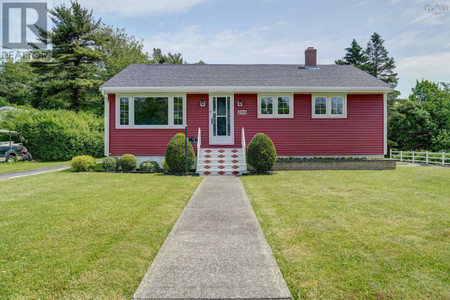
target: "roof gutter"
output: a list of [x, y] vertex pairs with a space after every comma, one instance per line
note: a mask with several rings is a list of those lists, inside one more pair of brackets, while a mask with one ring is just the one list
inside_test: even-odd
[[335, 92], [358, 93], [379, 93], [392, 92], [394, 88], [386, 87], [288, 87], [272, 86], [274, 87], [266, 86], [186, 86], [182, 87], [101, 87], [100, 90], [104, 93], [140, 92], [172, 92], [195, 93], [225, 92], [240, 93], [280, 92], [302, 93], [323, 92]]

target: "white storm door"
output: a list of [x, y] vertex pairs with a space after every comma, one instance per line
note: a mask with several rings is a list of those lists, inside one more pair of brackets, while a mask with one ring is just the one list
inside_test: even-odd
[[209, 143], [212, 145], [234, 145], [234, 108], [233, 97], [229, 96], [211, 96], [209, 100], [209, 114], [210, 118], [209, 131]]

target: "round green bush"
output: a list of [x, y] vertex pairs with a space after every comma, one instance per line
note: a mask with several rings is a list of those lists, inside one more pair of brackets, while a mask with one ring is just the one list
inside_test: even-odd
[[71, 161], [71, 165], [72, 169], [76, 172], [86, 172], [93, 171], [96, 165], [95, 159], [91, 156], [87, 155], [80, 155], [82, 156], [77, 156], [72, 159]]
[[134, 155], [130, 154], [124, 154], [120, 159], [119, 161], [120, 165], [122, 171], [126, 172], [130, 172], [135, 170], [138, 164], [137, 158]]
[[247, 162], [259, 173], [270, 171], [273, 167], [275, 165], [277, 156], [275, 147], [271, 139], [266, 135], [262, 133], [257, 133], [252, 139], [248, 145], [247, 150]]
[[164, 158], [162, 161], [162, 166], [164, 171], [166, 172], [170, 172], [170, 168], [166, 162], [166, 161]]
[[157, 173], [160, 171], [160, 167], [158, 163], [155, 161], [145, 161], [141, 163], [139, 167], [139, 171], [149, 173]]
[[106, 157], [102, 159], [103, 170], [106, 172], [113, 172], [117, 171], [118, 167], [118, 161], [116, 157]]
[[[168, 144], [166, 148], [165, 156], [165, 160], [167, 164], [172, 172], [185, 172], [185, 135], [181, 133], [177, 133], [179, 134], [174, 135]], [[191, 143], [187, 142], [187, 159], [188, 171], [193, 167], [195, 161], [195, 157], [194, 150]]]

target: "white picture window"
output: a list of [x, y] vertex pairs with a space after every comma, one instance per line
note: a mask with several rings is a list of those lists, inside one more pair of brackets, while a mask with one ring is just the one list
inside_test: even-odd
[[312, 118], [347, 118], [347, 101], [345, 95], [313, 95], [312, 100]]
[[185, 95], [120, 95], [116, 97], [116, 128], [182, 128], [185, 126], [186, 114], [186, 99]]
[[259, 95], [258, 100], [258, 118], [293, 118], [293, 95]]

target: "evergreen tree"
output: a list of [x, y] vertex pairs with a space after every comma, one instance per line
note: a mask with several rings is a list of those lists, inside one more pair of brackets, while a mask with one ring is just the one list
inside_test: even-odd
[[351, 43], [350, 47], [346, 48], [345, 50], [347, 51], [343, 59], [337, 60], [335, 62], [336, 64], [341, 65], [353, 65], [359, 68], [362, 68], [367, 62], [367, 58], [363, 49], [357, 42], [354, 38]]
[[393, 57], [389, 57], [388, 52], [384, 46], [384, 41], [378, 33], [374, 33], [368, 43], [365, 52], [367, 58], [367, 62], [361, 67], [370, 74], [385, 82], [389, 84], [393, 87], [396, 87], [398, 83], [397, 73], [394, 73], [395, 65], [395, 61]]
[[159, 48], [153, 48], [153, 52], [152, 56], [153, 60], [153, 63], [162, 64], [166, 63], [167, 59], [167, 57], [163, 54], [161, 49]]
[[105, 57], [104, 53], [99, 50], [106, 42], [107, 38], [101, 30], [101, 20], [94, 20], [93, 12], [84, 8], [76, 1], [71, 1], [69, 8], [63, 4], [49, 11], [50, 17], [55, 26], [49, 31], [39, 28], [40, 40], [51, 47], [52, 58], [48, 61], [33, 61], [32, 65], [41, 77], [35, 87], [36, 93], [35, 106], [43, 108], [65, 108], [78, 110], [93, 107], [101, 107], [102, 98], [97, 90], [103, 81], [101, 74], [103, 69]]
[[186, 62], [183, 59], [182, 54], [180, 53], [175, 53], [173, 54], [169, 52], [167, 56], [167, 63], [170, 64], [183, 64]]
[[[340, 65], [351, 64], [381, 80], [389, 84], [394, 88], [398, 85], [398, 74], [394, 72], [395, 67], [395, 61], [393, 57], [389, 57], [389, 53], [384, 46], [384, 41], [379, 34], [375, 32], [371, 37], [365, 50], [361, 48], [354, 38], [350, 47], [345, 49], [347, 52], [343, 59], [336, 60], [335, 63]], [[388, 107], [391, 109], [400, 94], [398, 91], [394, 91], [388, 94]]]
[[154, 63], [161, 64], [186, 64], [186, 62], [183, 58], [181, 53], [173, 53], [173, 54], [170, 52], [166, 55], [162, 53], [162, 50], [158, 48], [154, 48], [152, 56], [153, 58], [152, 62]]
[[31, 105], [32, 99], [32, 94], [31, 85], [36, 80], [36, 76], [33, 72], [32, 68], [26, 61], [27, 57], [25, 56], [18, 60], [14, 60], [11, 56], [4, 56], [0, 62], [0, 106], [9, 105]]

